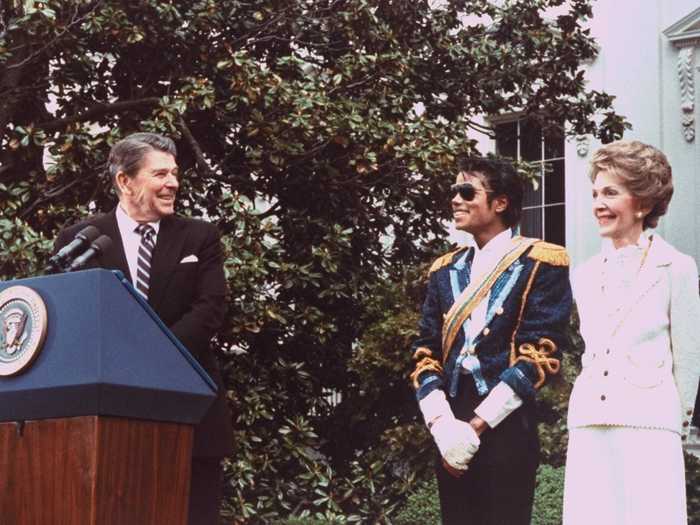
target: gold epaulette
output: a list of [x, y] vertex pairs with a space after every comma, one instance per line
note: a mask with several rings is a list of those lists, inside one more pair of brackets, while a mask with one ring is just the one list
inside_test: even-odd
[[565, 248], [559, 245], [543, 241], [539, 241], [533, 245], [528, 255], [530, 258], [555, 266], [568, 266], [570, 262], [568, 254]]
[[443, 255], [434, 261], [428, 273], [431, 274], [445, 266], [449, 265], [452, 261], [454, 257], [457, 253], [466, 249], [468, 247], [464, 246], [458, 248]]

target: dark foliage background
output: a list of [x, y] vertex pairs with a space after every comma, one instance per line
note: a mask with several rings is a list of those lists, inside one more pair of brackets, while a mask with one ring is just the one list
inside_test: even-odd
[[563, 0], [513, 0], [498, 7], [485, 0], [452, 0], [433, 7], [425, 0], [307, 0], [31, 1], [5, 0], [0, 11], [0, 279], [10, 279], [38, 273], [58, 229], [88, 213], [108, 210], [116, 204], [103, 168], [107, 152], [116, 140], [135, 130], [154, 130], [176, 138], [183, 177], [178, 211], [216, 222], [225, 238], [229, 318], [216, 346], [223, 360], [236, 431], [236, 452], [226, 463], [226, 513], [241, 522], [271, 522], [281, 517], [313, 515], [322, 520], [385, 522], [429, 468], [428, 437], [416, 420], [416, 408], [407, 381], [410, 339], [414, 336], [425, 265], [444, 248], [447, 192], [457, 154], [474, 152], [476, 134], [488, 132], [475, 117], [517, 111], [539, 121], [550, 133], [592, 133], [606, 141], [620, 137], [627, 123], [612, 111], [612, 96], [586, 89], [581, 64], [596, 57], [596, 45], [581, 24], [592, 14], [588, 0], [570, 0], [567, 11], [548, 21], [542, 13]]

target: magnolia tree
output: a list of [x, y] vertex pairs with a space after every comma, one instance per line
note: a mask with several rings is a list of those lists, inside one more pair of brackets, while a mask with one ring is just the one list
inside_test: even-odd
[[[258, 0], [28, 1], [8, 0], [0, 7], [0, 278], [7, 279], [39, 273], [58, 228], [89, 213], [110, 210], [116, 202], [104, 167], [112, 143], [137, 129], [160, 132], [175, 138], [182, 175], [178, 212], [215, 221], [223, 234], [229, 290], [227, 323], [215, 344], [224, 362], [236, 430], [236, 452], [227, 462], [227, 512], [245, 521], [270, 521], [279, 516], [313, 514], [329, 519], [384, 520], [430, 462], [425, 433], [419, 430], [407, 378], [410, 339], [414, 336], [423, 265], [444, 246], [448, 191], [457, 154], [474, 153], [477, 134], [490, 132], [478, 117], [516, 111], [567, 134], [593, 134], [606, 142], [622, 135], [627, 122], [612, 110], [613, 96], [586, 89], [582, 63], [596, 57], [596, 46], [583, 25], [592, 14], [588, 0], [512, 0], [506, 2], [395, 0]], [[542, 14], [557, 5], [557, 16], [549, 19]]]

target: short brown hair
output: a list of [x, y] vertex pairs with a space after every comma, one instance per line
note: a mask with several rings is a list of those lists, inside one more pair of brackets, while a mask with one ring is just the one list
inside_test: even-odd
[[176, 157], [177, 153], [176, 147], [172, 139], [155, 133], [145, 132], [139, 132], [130, 135], [116, 143], [111, 149], [108, 159], [108, 170], [115, 192], [119, 195], [119, 189], [116, 180], [117, 174], [121, 171], [131, 178], [135, 177], [142, 165], [144, 156], [151, 151], [159, 151], [170, 154]]
[[650, 211], [644, 219], [643, 228], [654, 228], [658, 223], [659, 218], [665, 214], [673, 194], [672, 170], [665, 154], [656, 148], [638, 141], [629, 141], [619, 140], [606, 145], [596, 151], [593, 156], [589, 176], [593, 182], [600, 171], [608, 170], [621, 179], [625, 187], [635, 198], [639, 199], [644, 207], [648, 207]]

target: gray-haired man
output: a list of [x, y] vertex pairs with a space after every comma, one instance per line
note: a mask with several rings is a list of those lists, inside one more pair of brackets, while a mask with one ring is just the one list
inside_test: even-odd
[[[220, 328], [224, 319], [226, 286], [219, 235], [215, 226], [204, 221], [175, 216], [174, 209], [176, 194], [179, 187], [175, 145], [171, 139], [152, 133], [135, 133], [115, 144], [110, 153], [108, 163], [113, 185], [119, 199], [119, 205], [109, 213], [90, 218], [61, 232], [56, 242], [56, 251], [73, 239], [76, 233], [88, 225], [93, 225], [114, 241], [111, 247], [90, 262], [88, 266], [120, 270], [131, 279], [136, 287], [163, 321], [200, 363], [219, 386], [219, 397], [204, 419], [195, 429], [190, 500], [190, 524], [217, 524], [221, 497], [221, 458], [232, 452], [232, 429], [219, 366], [209, 344], [212, 337]], [[144, 241], [148, 247], [145, 261], [142, 248]]]

